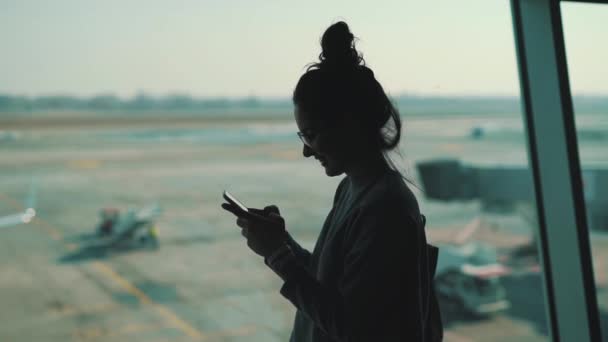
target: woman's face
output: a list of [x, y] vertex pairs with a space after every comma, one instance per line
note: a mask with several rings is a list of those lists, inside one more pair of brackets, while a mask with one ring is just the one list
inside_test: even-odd
[[347, 127], [332, 125], [325, 120], [320, 119], [320, 115], [308, 112], [303, 110], [296, 105], [295, 110], [295, 118], [299, 131], [304, 134], [304, 138], [309, 144], [303, 144], [303, 154], [306, 158], [313, 156], [318, 160], [324, 168], [327, 175], [331, 177], [339, 175], [347, 171], [351, 159], [352, 149], [351, 138], [348, 133], [352, 131]]

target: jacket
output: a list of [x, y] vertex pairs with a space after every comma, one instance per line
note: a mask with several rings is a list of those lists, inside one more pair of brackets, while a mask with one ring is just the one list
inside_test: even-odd
[[337, 188], [333, 207], [326, 219], [312, 254], [301, 246], [290, 236], [288, 242], [295, 256], [295, 261], [289, 265], [285, 282], [279, 292], [297, 308], [290, 342], [410, 341], [440, 341], [442, 337], [441, 320], [432, 284], [438, 249], [427, 244], [424, 229], [426, 219], [420, 212], [415, 197], [397, 172], [391, 171], [374, 182], [357, 198], [346, 204], [350, 181], [346, 176]]

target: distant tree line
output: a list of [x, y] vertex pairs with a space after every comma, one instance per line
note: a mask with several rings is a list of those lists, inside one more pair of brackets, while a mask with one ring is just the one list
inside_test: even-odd
[[274, 106], [289, 106], [290, 102], [286, 100], [263, 100], [253, 97], [249, 97], [233, 99], [229, 98], [196, 98], [186, 95], [172, 95], [157, 97], [140, 94], [128, 99], [122, 99], [114, 95], [100, 95], [86, 98], [71, 96], [48, 96], [32, 97], [4, 95], [0, 94], [0, 111], [27, 111], [50, 110], [90, 110], [97, 111], [120, 110], [186, 110], [232, 108], [250, 108]]
[[[195, 98], [188, 95], [171, 95], [155, 97], [140, 93], [132, 98], [124, 99], [111, 94], [94, 96], [86, 98], [71, 96], [47, 96], [31, 97], [0, 94], [0, 112], [27, 112], [64, 110], [85, 111], [98, 111], [102, 112], [113, 111], [212, 111], [238, 109], [254, 111], [263, 111], [269, 109], [284, 111], [292, 111], [292, 104], [289, 98], [270, 99], [253, 97], [233, 98]], [[444, 97], [430, 96], [400, 95], [392, 98], [403, 115], [414, 114], [442, 114], [513, 113], [521, 111], [520, 98], [512, 96], [487, 96], [467, 97], [448, 96]], [[574, 96], [574, 105], [577, 110], [588, 112], [608, 112], [608, 96]]]

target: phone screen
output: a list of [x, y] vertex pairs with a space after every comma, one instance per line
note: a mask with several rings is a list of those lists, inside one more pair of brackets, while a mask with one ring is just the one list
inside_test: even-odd
[[233, 196], [227, 191], [224, 191], [225, 196], [232, 202], [236, 205], [242, 210], [246, 212], [249, 212], [248, 208], [245, 206]]

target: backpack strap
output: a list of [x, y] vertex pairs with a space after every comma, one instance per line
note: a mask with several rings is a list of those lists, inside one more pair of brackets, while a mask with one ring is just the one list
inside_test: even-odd
[[429, 310], [427, 318], [426, 333], [426, 340], [434, 342], [443, 340], [443, 327], [441, 315], [437, 297], [435, 292], [434, 277], [436, 269], [438, 255], [439, 249], [436, 247], [431, 245], [427, 245], [429, 250], [429, 258], [430, 262], [429, 266], [430, 276], [430, 285]]
[[443, 327], [441, 319], [440, 311], [434, 287], [434, 279], [437, 263], [439, 249], [435, 246], [426, 243], [426, 237], [424, 231], [426, 223], [426, 217], [421, 214], [419, 218], [419, 223], [426, 248], [423, 248], [420, 254], [420, 280], [422, 299], [421, 297], [423, 313], [421, 313], [425, 324], [424, 331], [423, 341], [428, 342], [435, 342], [443, 340]]

